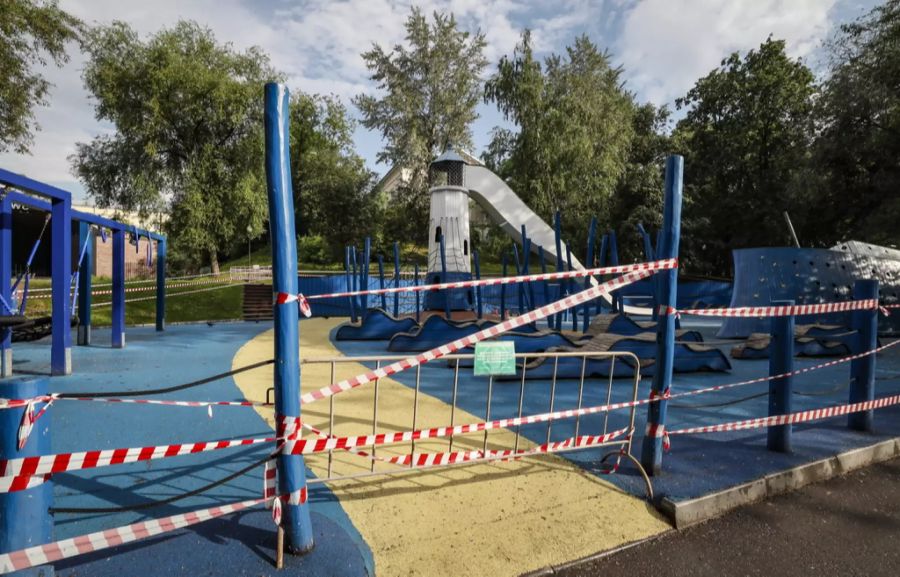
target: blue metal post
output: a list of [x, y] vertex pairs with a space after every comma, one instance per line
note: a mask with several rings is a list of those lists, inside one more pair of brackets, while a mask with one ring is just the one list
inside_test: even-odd
[[71, 375], [71, 327], [70, 298], [72, 266], [71, 229], [71, 197], [63, 199], [53, 199], [51, 210], [52, 216], [51, 223], [52, 245], [51, 265], [52, 307], [52, 322], [51, 375]]
[[[561, 214], [557, 210], [554, 215], [554, 236], [556, 251], [556, 271], [560, 273], [563, 269], [563, 260], [561, 234]], [[550, 327], [559, 330], [562, 328], [562, 314], [555, 314], [549, 321]], [[562, 298], [564, 294], [563, 281], [557, 282], [560, 288], [558, 298]]]
[[[524, 295], [522, 283], [516, 283], [518, 302], [518, 314], [520, 315], [525, 313]], [[521, 275], [521, 265], [517, 245], [513, 242], [513, 253], [516, 271], [516, 276]]]
[[[378, 267], [379, 281], [379, 289], [385, 289], [384, 264], [384, 259], [382, 253], [377, 256]], [[380, 297], [382, 311], [383, 309], [387, 313], [386, 294], [382, 293]]]
[[[441, 265], [441, 282], [448, 282], [447, 275], [447, 268], [445, 248], [445, 238], [442, 232], [439, 239], [439, 253]], [[444, 289], [443, 294], [446, 319], [451, 320], [451, 304], [452, 292], [448, 289]]]
[[[483, 312], [482, 289], [480, 285], [475, 287], [476, 305], [477, 319], [483, 319]], [[476, 280], [480, 280], [480, 263], [478, 250], [473, 251], [473, 261], [475, 276]]]
[[[358, 270], [359, 254], [359, 249], [355, 246], [351, 247], [352, 266], [351, 291], [355, 292], [359, 290], [361, 285], [360, 276], [361, 272]], [[361, 307], [362, 300], [360, 296], [355, 296], [353, 297], [355, 307], [358, 311]], [[360, 309], [359, 315], [360, 319], [365, 318], [363, 313]]]
[[[852, 360], [850, 369], [851, 377], [849, 400], [850, 404], [874, 400], [875, 384], [876, 355], [871, 354], [864, 357]], [[877, 309], [853, 311], [851, 319], [851, 328], [857, 332], [855, 339], [855, 354], [859, 354], [873, 350], [877, 347]], [[854, 300], [878, 299], [878, 281], [870, 279], [856, 280], [853, 289], [853, 296]], [[848, 414], [848, 428], [859, 431], [871, 431], [873, 424], [873, 410]]]
[[[399, 288], [401, 283], [400, 264], [400, 256], [399, 243], [395, 242], [393, 246], [394, 266], [394, 287]], [[395, 317], [399, 317], [399, 293], [394, 293], [393, 298], [393, 314]]]
[[[6, 194], [1, 194], [0, 199], [0, 301], [12, 307], [11, 298], [12, 266], [12, 203]], [[12, 374], [12, 357], [11, 328], [0, 327], [0, 378], [9, 378]], [[1, 314], [12, 314], [12, 311], [2, 310]]]
[[[506, 319], [506, 284], [504, 283], [500, 285], [500, 319], [501, 321]], [[506, 277], [508, 273], [508, 255], [505, 251], [502, 256], [502, 276]]]
[[[35, 487], [21, 491], [0, 493], [0, 554], [19, 550], [53, 541], [53, 522], [48, 510], [53, 504], [53, 483], [52, 479]], [[52, 410], [45, 413], [37, 423], [21, 452], [17, 446], [17, 431], [26, 407], [0, 410], [0, 460], [51, 454], [51, 438]], [[48, 378], [17, 378], [0, 383], [0, 397], [18, 399], [31, 398], [48, 394]], [[37, 569], [27, 575], [43, 575], [52, 574], [52, 569], [48, 572]], [[25, 572], [17, 572], [13, 575], [21, 575]]]
[[[523, 239], [523, 270], [521, 274], [526, 275], [530, 275], [530, 258], [532, 250], [532, 240], [527, 236], [525, 224], [521, 226], [521, 231]], [[534, 283], [529, 282], [527, 285], [527, 305], [529, 310], [532, 310], [536, 308], [534, 293]]]
[[81, 346], [91, 345], [91, 329], [92, 279], [94, 256], [94, 246], [92, 229], [89, 223], [81, 221], [79, 225], [79, 245], [83, 247], [84, 253], [78, 272], [78, 308], [77, 312], [79, 320], [77, 331], [77, 344]]
[[[290, 165], [289, 136], [289, 94], [286, 86], [269, 82], [265, 87], [265, 122], [266, 168], [273, 269], [273, 290], [277, 293], [298, 294], [298, 281], [296, 238]], [[276, 419], [300, 419], [299, 308], [294, 302], [274, 306], [275, 359], [274, 382]], [[306, 484], [304, 460], [301, 455], [280, 454], [277, 459], [278, 483], [279, 495], [292, 496], [284, 508], [283, 522], [286, 548], [293, 554], [306, 553], [313, 548], [314, 542], [308, 507], [306, 503]]]
[[166, 285], [165, 281], [166, 277], [167, 259], [167, 239], [163, 237], [157, 240], [156, 279], [156, 284], [157, 288], [156, 295], [156, 318], [155, 327], [156, 331], [165, 331], [166, 302]]
[[[542, 274], [546, 274], [547, 272], [546, 256], [543, 247], [539, 245], [538, 248], [539, 258], [539, 262]], [[548, 289], [549, 284], [546, 279], [542, 281], [543, 302], [540, 304], [543, 306], [550, 303], [550, 299]]]
[[[793, 372], [794, 348], [794, 330], [795, 320], [793, 316], [771, 318], [771, 330], [769, 368], [769, 375], [773, 376]], [[769, 381], [768, 416], [788, 414], [792, 411], [792, 397], [793, 377], [783, 377]], [[768, 427], [767, 436], [767, 446], [770, 451], [791, 452], [792, 425], [791, 424]], [[772, 301], [772, 306], [790, 306], [794, 304], [793, 300]]]
[[125, 342], [125, 232], [121, 230], [114, 230], [112, 237], [113, 260], [112, 281], [112, 318], [111, 347], [116, 348], [124, 348]]
[[[616, 233], [611, 229], [608, 234], [609, 240], [609, 266], [618, 266], [619, 262], [617, 247], [617, 242]], [[623, 310], [621, 297], [616, 293], [612, 293], [612, 304], [613, 312], [622, 312]]]
[[[415, 317], [417, 322], [419, 322], [421, 317], [421, 313], [420, 292], [416, 291], [415, 293]], [[414, 286], [419, 286], [419, 267], [418, 263], [414, 263]]]
[[[589, 228], [586, 253], [585, 266], [590, 269], [594, 267], [594, 250], [597, 222], [596, 217], [592, 217]], [[590, 317], [591, 303], [587, 302], [583, 307], [583, 332], [587, 332], [590, 322]], [[584, 284], [585, 289], [590, 288], [592, 277], [586, 277]]]
[[[601, 268], [606, 266], [608, 249], [608, 235], [604, 234], [601, 238], [601, 243], [599, 255], [599, 261], [598, 266]], [[604, 299], [601, 298], [596, 299], [597, 305], [597, 314], [603, 314], [603, 307]], [[604, 280], [604, 275], [602, 275], [600, 280]]]
[[[648, 474], [653, 475], [659, 474], [662, 469], [663, 445], [663, 434], [666, 420], [667, 402], [664, 397], [671, 386], [674, 359], [675, 319], [674, 315], [662, 315], [657, 325], [655, 369], [651, 387], [651, 394], [663, 399], [648, 405], [647, 427], [642, 446], [641, 461]], [[679, 253], [681, 213], [682, 202], [683, 156], [673, 155], [666, 159], [662, 245], [658, 253], [660, 258], [677, 258]], [[677, 269], [672, 269], [659, 272], [661, 304], [675, 309], [677, 301]]]
[[[577, 308], [571, 308], [568, 313], [572, 315], [572, 330], [577, 331], [578, 327]], [[567, 244], [566, 253], [567, 270], [569, 271], [573, 270], [571, 250]], [[574, 279], [569, 278], [566, 282], [567, 286], [567, 294], [572, 294], [574, 291]]]
[[[346, 245], [344, 258], [347, 289], [348, 293], [353, 291], [353, 279], [354, 273], [351, 267], [351, 247]], [[349, 308], [350, 312], [351, 322], [357, 322], [355, 303], [355, 297], [348, 297]]]
[[[361, 282], [361, 290], [366, 291], [370, 289], [369, 284], [370, 272], [369, 267], [371, 259], [371, 241], [370, 237], [366, 237], [364, 241], [363, 259], [360, 264]], [[364, 320], [367, 316], [369, 307], [369, 297], [367, 293], [361, 296], [362, 300], [361, 314]]]

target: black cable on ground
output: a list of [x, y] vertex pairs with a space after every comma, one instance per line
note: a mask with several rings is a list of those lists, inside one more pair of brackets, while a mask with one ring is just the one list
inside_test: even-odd
[[146, 390], [128, 391], [81, 392], [73, 392], [58, 394], [59, 398], [76, 398], [85, 397], [89, 398], [102, 397], [126, 397], [141, 396], [161, 394], [178, 391], [210, 383], [219, 380], [244, 372], [272, 364], [274, 364], [275, 359], [268, 359], [208, 377], [182, 384], [164, 388]]
[[[734, 400], [714, 403], [702, 404], [685, 404], [669, 402], [667, 407], [674, 408], [698, 409], [703, 408], [714, 408], [734, 405], [758, 398], [766, 396], [770, 393], [767, 391]], [[838, 385], [837, 387], [824, 391], [794, 391], [794, 395], [805, 396], [827, 396], [842, 391], [849, 387], [850, 383], [849, 382]]]
[[173, 503], [183, 499], [203, 493], [228, 482], [244, 474], [274, 458], [273, 454], [267, 456], [221, 479], [185, 493], [164, 499], [129, 506], [84, 508], [74, 507], [51, 507], [48, 511], [52, 514], [94, 514], [127, 512], [144, 510]]

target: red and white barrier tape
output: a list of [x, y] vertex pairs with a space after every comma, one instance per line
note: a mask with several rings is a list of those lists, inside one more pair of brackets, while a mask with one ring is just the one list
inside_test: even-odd
[[[244, 283], [231, 281], [227, 279], [221, 280], [198, 281], [190, 282], [182, 282], [167, 284], [165, 288], [170, 289], [197, 286], [217, 285], [226, 286], [238, 286]], [[158, 289], [154, 284], [149, 286], [125, 287], [123, 293], [129, 293], [155, 291]], [[104, 289], [102, 290], [92, 290], [91, 296], [99, 296], [112, 295], [115, 291], [112, 289]], [[52, 293], [48, 292], [37, 293], [29, 296], [34, 299], [48, 299], [52, 297]]]
[[468, 336], [437, 347], [418, 355], [401, 360], [384, 367], [329, 385], [318, 390], [302, 395], [301, 404], [307, 404], [355, 388], [362, 385], [440, 358], [484, 340], [579, 305], [602, 295], [650, 276], [658, 271], [676, 267], [677, 263], [673, 260], [644, 263], [645, 268], [628, 273], [616, 278], [572, 295]]
[[[316, 300], [320, 299], [413, 292], [433, 291], [519, 283], [549, 280], [556, 280], [613, 274], [619, 274], [644, 270], [663, 270], [677, 267], [676, 258], [658, 261], [571, 271], [483, 279], [424, 285], [329, 293], [307, 296], [307, 300]], [[664, 266], [655, 266], [662, 263]]]
[[757, 318], [789, 316], [821, 314], [859, 310], [879, 309], [877, 298], [864, 300], [802, 305], [750, 307], [718, 308], [702, 309], [675, 309], [671, 307], [661, 306], [659, 312], [663, 315], [689, 315], [715, 317], [740, 317], [745, 318], [750, 317]]

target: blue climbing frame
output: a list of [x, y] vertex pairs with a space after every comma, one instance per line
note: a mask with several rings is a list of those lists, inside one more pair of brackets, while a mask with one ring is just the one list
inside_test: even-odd
[[[92, 244], [86, 236], [91, 234], [90, 225], [113, 230], [114, 257], [113, 266], [113, 317], [112, 346], [120, 348], [124, 346], [124, 308], [125, 304], [124, 269], [124, 244], [121, 251], [115, 251], [116, 237], [120, 236], [123, 243], [126, 230], [157, 242], [156, 330], [164, 330], [165, 300], [166, 238], [161, 235], [93, 214], [72, 210], [70, 193], [38, 181], [0, 169], [0, 185], [5, 189], [0, 207], [0, 295], [9, 303], [11, 275], [12, 204], [19, 204], [50, 213], [52, 242], [51, 252], [52, 320], [51, 374], [56, 375], [71, 374], [71, 343], [70, 328], [71, 304], [69, 300], [72, 280], [71, 244], [72, 222], [79, 222], [79, 245], [88, 247], [81, 265], [90, 271], [93, 258]], [[78, 336], [78, 345], [90, 345], [91, 274], [85, 274], [78, 277], [78, 309], [82, 315]], [[2, 377], [10, 377], [12, 364], [11, 333], [10, 329], [0, 329], [0, 345], [3, 361]]]

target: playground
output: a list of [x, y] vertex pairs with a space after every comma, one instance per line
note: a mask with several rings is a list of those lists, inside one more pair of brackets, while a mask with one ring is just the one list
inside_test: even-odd
[[[684, 278], [678, 274], [684, 159], [673, 155], [665, 159], [664, 208], [659, 232], [640, 229], [642, 261], [620, 263], [616, 231], [601, 232], [596, 218], [586, 223], [587, 246], [575, 248], [563, 238], [560, 212], [550, 224], [538, 217], [501, 178], [477, 162], [451, 149], [431, 163], [427, 265], [406, 266], [397, 242], [391, 260], [371, 253], [370, 241], [346, 248], [344, 272], [306, 275], [298, 270], [290, 160], [289, 94], [283, 84], [265, 85], [266, 169], [272, 268], [184, 278], [166, 275], [166, 236], [72, 209], [68, 192], [1, 170], [0, 295], [3, 305], [0, 401], [0, 572], [22, 574], [52, 565], [57, 574], [124, 575], [154, 573], [170, 575], [517, 575], [572, 562], [719, 516], [731, 509], [900, 454], [900, 300], [897, 295], [900, 254], [885, 247], [849, 242], [831, 249], [791, 247], [735, 250], [735, 280]], [[24, 205], [48, 214], [51, 287], [30, 288], [30, 268], [44, 232], [33, 242], [23, 273], [12, 275], [13, 208]], [[170, 298], [205, 299], [207, 291], [239, 287], [252, 322], [233, 320], [166, 324]], [[470, 238], [470, 202], [480, 207], [511, 240], [512, 257], [497, 275], [483, 275]], [[155, 279], [126, 282], [124, 256], [129, 241], [154, 268]], [[110, 234], [113, 276], [108, 286], [93, 285], [91, 262]], [[154, 303], [153, 325], [127, 326], [126, 309], [133, 302]], [[43, 298], [52, 302], [47, 318], [38, 323], [27, 303]], [[110, 326], [92, 326], [91, 309], [110, 306]]]

